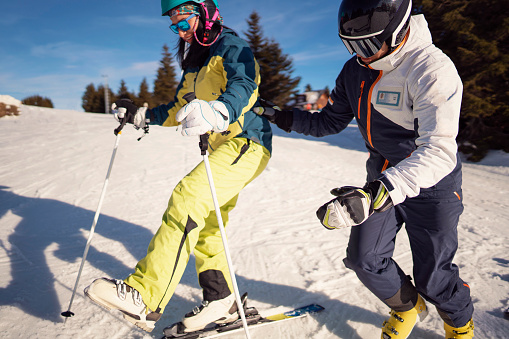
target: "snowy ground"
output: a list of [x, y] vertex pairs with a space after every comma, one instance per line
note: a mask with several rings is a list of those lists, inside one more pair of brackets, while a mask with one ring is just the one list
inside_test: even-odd
[[[0, 338], [160, 338], [163, 327], [176, 321], [202, 299], [194, 270], [193, 259], [165, 313], [150, 335], [124, 321], [120, 314], [107, 312], [83, 297], [83, 288], [98, 276], [124, 278], [144, 255], [149, 241], [158, 227], [172, 189], [201, 159], [197, 139], [183, 137], [173, 128], [151, 127], [150, 134], [140, 141], [135, 140], [142, 134], [129, 126], [123, 132], [102, 210], [72, 310], [76, 315], [64, 324], [60, 312], [67, 310], [85, 245], [103, 186], [115, 139], [113, 129], [118, 125], [111, 116], [24, 106], [20, 116], [0, 118], [0, 269]], [[355, 126], [351, 126], [341, 134], [319, 140], [275, 131], [273, 156], [266, 171], [241, 193], [237, 208], [232, 212], [227, 232], [240, 291], [249, 291], [250, 304], [267, 315], [311, 303], [319, 303], [327, 309], [321, 313], [275, 326], [267, 326], [251, 331], [252, 338], [380, 338], [379, 329], [388, 312], [386, 306], [373, 296], [343, 264], [349, 230], [326, 231], [314, 217], [317, 207], [330, 199], [329, 189], [344, 185], [362, 185], [365, 177], [364, 164], [367, 154]], [[502, 311], [509, 306], [509, 155], [501, 152], [493, 152], [481, 163], [464, 165], [464, 211], [459, 226], [460, 247], [455, 262], [459, 265], [462, 278], [470, 284], [475, 305], [476, 338], [508, 338], [509, 322], [503, 318]], [[443, 338], [442, 322], [435, 309], [431, 309], [429, 317], [414, 329], [411, 338]], [[411, 274], [411, 257], [405, 231], [399, 235], [395, 258], [407, 272]], [[243, 332], [228, 338], [244, 338]]]

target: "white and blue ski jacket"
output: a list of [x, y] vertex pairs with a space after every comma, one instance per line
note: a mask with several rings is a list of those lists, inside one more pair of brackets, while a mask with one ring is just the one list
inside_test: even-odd
[[[448, 175], [447, 186], [461, 186], [460, 162], [457, 152], [456, 140], [463, 86], [454, 64], [442, 51], [433, 45], [431, 35], [423, 15], [411, 16], [409, 35], [399, 48], [389, 55], [366, 66], [359, 63], [356, 56], [346, 62], [336, 81], [329, 102], [320, 113], [313, 114], [294, 109], [291, 129], [297, 132], [318, 137], [337, 133], [346, 128], [350, 121], [355, 118], [370, 154], [367, 164], [368, 181], [380, 179], [389, 191], [392, 201], [396, 205], [408, 198], [419, 196], [421, 189], [432, 188]], [[460, 198], [459, 193], [454, 192], [456, 198]]]

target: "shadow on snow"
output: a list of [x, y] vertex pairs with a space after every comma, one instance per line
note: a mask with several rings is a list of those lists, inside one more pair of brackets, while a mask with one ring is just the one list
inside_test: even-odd
[[[54, 322], [64, 322], [60, 314], [67, 309], [81, 259], [95, 212], [71, 205], [57, 200], [26, 197], [9, 192], [5, 186], [0, 186], [0, 218], [10, 212], [22, 218], [15, 229], [8, 237], [9, 244], [0, 243], [0, 247], [7, 253], [10, 266], [11, 280], [6, 287], [0, 289], [0, 305], [8, 305], [16, 307], [33, 316]], [[348, 322], [367, 323], [379, 328], [385, 317], [376, 312], [330, 298], [325, 294], [313, 292], [300, 288], [236, 276], [240, 292], [249, 291], [249, 300], [254, 300], [279, 307], [296, 307], [304, 305], [295, 303], [304, 300], [320, 304], [326, 308], [323, 312], [313, 315], [321, 327], [325, 326], [338, 337], [360, 338]], [[95, 232], [105, 238], [118, 242], [118, 246], [123, 246], [137, 259], [141, 259], [146, 253], [146, 249], [153, 234], [144, 227], [101, 214]], [[134, 267], [128, 267], [114, 256], [99, 250], [92, 242], [84, 269], [91, 266], [103, 272], [105, 277], [124, 278], [133, 271]], [[183, 299], [176, 294], [169, 303], [162, 318], [157, 324], [153, 333], [154, 337], [160, 337], [163, 328], [180, 320], [183, 315], [200, 301]], [[73, 264], [65, 281], [57, 281], [52, 272], [69, 269], [70, 265], [51, 267], [47, 260], [49, 246], [54, 247], [53, 243], [57, 245], [51, 254], [63, 261]], [[191, 258], [180, 283], [200, 290], [194, 270], [194, 257]], [[55, 287], [56, 283], [65, 286], [70, 290], [66, 300], [59, 300]], [[416, 328], [412, 334], [431, 339], [435, 334]], [[83, 296], [82, 288], [90, 283], [81, 278], [76, 298]]]

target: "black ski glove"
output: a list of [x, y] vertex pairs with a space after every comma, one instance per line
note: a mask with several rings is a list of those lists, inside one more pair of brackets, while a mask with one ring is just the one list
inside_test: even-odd
[[319, 208], [316, 213], [318, 218], [324, 227], [328, 229], [339, 229], [358, 225], [362, 223], [375, 212], [384, 212], [394, 205], [385, 187], [380, 180], [367, 183], [363, 188], [348, 186], [332, 189], [330, 193], [337, 197]]
[[282, 110], [274, 104], [266, 100], [260, 99], [260, 102], [263, 106], [253, 108], [253, 112], [266, 118], [272, 123], [276, 124], [278, 127], [287, 132], [291, 132], [291, 128], [293, 121], [293, 112], [289, 110]]
[[[120, 123], [124, 125], [127, 123], [133, 124], [136, 129], [144, 128], [150, 121], [150, 118], [152, 114], [151, 110], [146, 107], [142, 107], [138, 108], [133, 102], [132, 100], [125, 98], [116, 101], [112, 105], [112, 109], [115, 111], [114, 116]], [[121, 108], [125, 109], [125, 112], [121, 112], [124, 111]]]
[[[124, 122], [134, 124], [134, 117], [139, 108], [134, 104], [132, 100], [125, 98], [115, 101], [112, 105], [112, 109], [114, 113], [115, 119], [122, 123]], [[124, 108], [125, 110], [120, 109]]]

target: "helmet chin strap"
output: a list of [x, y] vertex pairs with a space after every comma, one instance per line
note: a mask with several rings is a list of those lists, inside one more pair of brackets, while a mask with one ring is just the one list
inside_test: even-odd
[[209, 13], [207, 7], [203, 4], [205, 3], [201, 3], [201, 5], [205, 13], [205, 24], [203, 42], [199, 41], [199, 40], [196, 34], [196, 30], [194, 31], [194, 35], [197, 42], [201, 45], [206, 47], [210, 46], [215, 43], [222, 32], [223, 28], [221, 24], [221, 29], [220, 31], [215, 38], [211, 43], [205, 43], [208, 41], [211, 29], [212, 29], [213, 24], [217, 22], [217, 18], [219, 17], [219, 11], [217, 7], [215, 9], [214, 15], [210, 20], [209, 17]]

